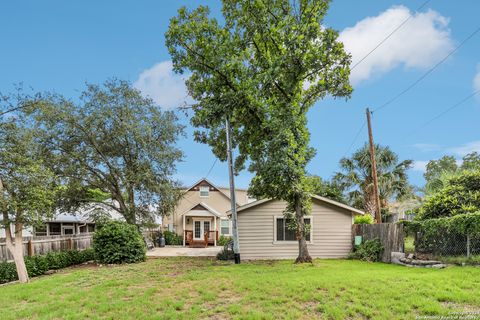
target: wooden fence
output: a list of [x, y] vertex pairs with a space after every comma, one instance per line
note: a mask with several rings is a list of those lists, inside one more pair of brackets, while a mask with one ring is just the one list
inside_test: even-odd
[[382, 259], [383, 262], [391, 262], [391, 252], [404, 252], [404, 232], [402, 224], [390, 223], [384, 223], [380, 224], [362, 225], [358, 224], [352, 226], [352, 241], [354, 244], [355, 236], [361, 236], [363, 242], [367, 240], [379, 239], [382, 244], [384, 248]]
[[[92, 245], [93, 233], [85, 233], [85, 234], [62, 236], [49, 236], [27, 237], [23, 237], [23, 251], [25, 256], [43, 255], [53, 251], [76, 250], [81, 250], [89, 248]], [[7, 248], [4, 237], [0, 241], [0, 261], [5, 261], [12, 260], [13, 258]]]

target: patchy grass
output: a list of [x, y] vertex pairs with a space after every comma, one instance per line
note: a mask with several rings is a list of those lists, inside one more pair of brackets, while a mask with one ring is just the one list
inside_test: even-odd
[[224, 319], [305, 319], [319, 318], [334, 319], [359, 318], [390, 319], [409, 319], [419, 316], [446, 315], [452, 312], [480, 313], [480, 268], [470, 267], [451, 267], [441, 270], [410, 268], [379, 263], [371, 263], [349, 260], [316, 260], [313, 264], [295, 265], [290, 261], [268, 261], [245, 263], [234, 265], [209, 259], [190, 258], [149, 259], [146, 263], [108, 267], [70, 268], [51, 276], [40, 277], [25, 285], [11, 284], [0, 288], [0, 307], [2, 319], [189, 319], [203, 318]]

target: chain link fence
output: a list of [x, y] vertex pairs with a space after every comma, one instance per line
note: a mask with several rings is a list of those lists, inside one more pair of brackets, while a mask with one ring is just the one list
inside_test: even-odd
[[447, 230], [438, 230], [434, 235], [430, 235], [420, 232], [415, 232], [415, 252], [417, 255], [421, 255], [438, 258], [447, 257], [464, 257], [469, 258], [473, 256], [480, 256], [480, 235], [467, 235], [461, 234]]

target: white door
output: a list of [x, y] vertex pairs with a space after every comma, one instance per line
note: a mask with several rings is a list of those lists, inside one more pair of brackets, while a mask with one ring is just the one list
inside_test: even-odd
[[204, 233], [210, 231], [210, 220], [195, 220], [193, 221], [194, 225], [194, 232], [193, 236], [194, 240], [204, 240]]

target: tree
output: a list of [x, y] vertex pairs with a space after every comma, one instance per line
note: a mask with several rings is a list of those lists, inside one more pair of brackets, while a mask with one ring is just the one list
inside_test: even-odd
[[432, 195], [427, 197], [420, 208], [417, 211], [417, 218], [421, 220], [445, 217], [449, 217], [462, 214], [478, 212], [480, 209], [480, 171], [467, 171], [465, 170], [447, 179], [444, 185]]
[[42, 156], [41, 147], [36, 138], [38, 133], [32, 128], [30, 119], [26, 116], [22, 109], [31, 108], [32, 98], [25, 95], [19, 91], [18, 95], [2, 96], [1, 104], [2, 116], [0, 127], [0, 205], [2, 213], [1, 227], [5, 228], [6, 245], [15, 262], [19, 282], [28, 282], [29, 278], [24, 260], [23, 245], [23, 228], [33, 225], [53, 216], [56, 198], [58, 189], [56, 176], [46, 165], [45, 160]]
[[465, 171], [480, 171], [480, 155], [475, 151], [465, 155], [462, 159], [462, 164], [458, 166], [457, 162], [453, 156], [444, 156], [437, 160], [432, 160], [428, 162], [424, 176], [426, 180], [425, 191], [425, 195], [430, 195], [440, 190], [447, 185], [447, 181], [454, 177], [460, 175]]
[[285, 200], [288, 204], [285, 215], [294, 218], [299, 248], [298, 262], [311, 261], [305, 241], [306, 228], [303, 218], [309, 211], [311, 204], [311, 192], [306, 171], [306, 165], [314, 155], [314, 150], [308, 146], [309, 140], [306, 114], [315, 102], [328, 94], [334, 97], [349, 97], [352, 90], [348, 80], [350, 57], [344, 50], [343, 44], [337, 41], [338, 33], [321, 25], [329, 6], [329, 1], [249, 0], [224, 0], [222, 9], [224, 24], [209, 16], [209, 9], [203, 6], [191, 11], [181, 7], [177, 16], [171, 19], [169, 29], [166, 35], [166, 43], [171, 55], [175, 72], [190, 71], [190, 76], [186, 83], [190, 94], [195, 101], [192, 107], [194, 113], [191, 122], [197, 129], [195, 134], [196, 140], [210, 145], [215, 155], [222, 160], [226, 159], [224, 125], [226, 118], [230, 121], [234, 143], [239, 153], [235, 163], [237, 171], [243, 169], [246, 161], [250, 160], [249, 170], [255, 173], [248, 192], [259, 198], [265, 197]]
[[[340, 166], [342, 171], [335, 174], [334, 181], [347, 191], [347, 198], [351, 205], [364, 209], [366, 212], [373, 213], [375, 208], [375, 202], [373, 188], [373, 182], [371, 172], [371, 161], [369, 148], [367, 144], [354, 153], [351, 158], [344, 158], [340, 160]], [[377, 145], [375, 147], [375, 154], [377, 166], [380, 200], [382, 209], [388, 207], [388, 202], [392, 197], [401, 200], [408, 196], [413, 194], [413, 189], [408, 182], [408, 178], [406, 172], [412, 165], [412, 160], [406, 160], [399, 162], [398, 156], [388, 147]]]
[[[176, 164], [182, 157], [182, 152], [174, 145], [183, 131], [183, 127], [177, 123], [177, 118], [173, 112], [160, 110], [151, 99], [142, 97], [139, 91], [131, 87], [128, 82], [117, 80], [108, 80], [102, 86], [89, 84], [77, 103], [56, 95], [49, 95], [34, 115], [39, 127], [42, 131], [42, 142], [51, 159], [52, 170], [62, 177], [63, 190], [61, 207], [65, 210], [70, 211], [86, 203], [101, 203], [119, 212], [128, 223], [138, 225], [145, 221], [151, 221], [153, 215], [168, 214], [162, 209], [171, 207], [170, 203], [176, 193], [176, 183], [172, 177], [175, 172]], [[111, 195], [109, 200], [92, 194], [92, 190]]]
[[340, 185], [339, 185], [334, 181], [323, 180], [320, 176], [313, 175], [309, 177], [313, 193], [320, 196], [324, 197], [343, 203], [347, 203], [347, 202], [343, 194], [343, 191]]

